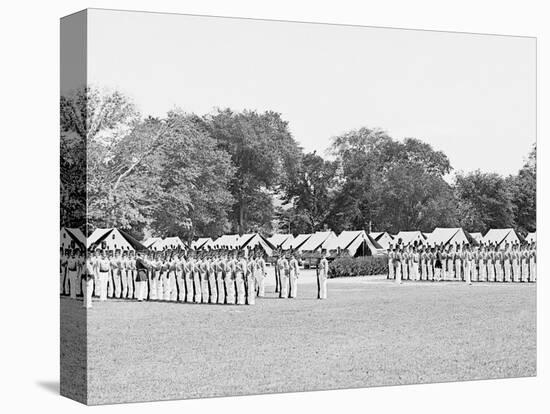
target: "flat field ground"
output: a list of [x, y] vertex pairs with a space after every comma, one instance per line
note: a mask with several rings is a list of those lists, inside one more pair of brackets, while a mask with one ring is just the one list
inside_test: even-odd
[[[88, 403], [92, 404], [269, 393], [527, 376], [536, 375], [536, 285], [524, 283], [478, 283], [471, 286], [457, 282], [406, 282], [400, 286], [380, 278], [344, 278], [328, 280], [328, 300], [317, 301], [314, 271], [304, 271], [300, 282], [298, 299], [276, 299], [271, 276], [265, 297], [252, 306], [183, 304], [185, 303], [119, 301], [95, 302], [87, 317], [88, 347]], [[65, 308], [81, 306], [82, 302], [61, 298]]]

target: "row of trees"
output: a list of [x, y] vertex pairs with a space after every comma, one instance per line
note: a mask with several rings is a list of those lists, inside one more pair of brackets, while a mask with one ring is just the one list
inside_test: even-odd
[[451, 184], [447, 178], [453, 169], [446, 155], [417, 139], [409, 138], [400, 143], [381, 130], [362, 128], [334, 138], [327, 159], [315, 153], [305, 153], [290, 133], [288, 124], [279, 113], [250, 111], [236, 112], [225, 109], [203, 116], [172, 110], [164, 118], [142, 117], [129, 98], [120, 93], [89, 88], [61, 98], [61, 169], [62, 225], [92, 228], [118, 226], [138, 235], [177, 235], [181, 237], [214, 236], [230, 232], [312, 232], [326, 227], [336, 231], [361, 228], [394, 232], [404, 229], [430, 230], [437, 226], [461, 226], [471, 231], [483, 231], [491, 227], [515, 227], [528, 232], [535, 229], [536, 171], [534, 147], [525, 165], [517, 175], [507, 177], [478, 171], [458, 174]]

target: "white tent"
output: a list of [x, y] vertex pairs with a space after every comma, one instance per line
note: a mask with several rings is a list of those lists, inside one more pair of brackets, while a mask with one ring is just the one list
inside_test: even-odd
[[373, 238], [382, 248], [387, 250], [389, 247], [395, 243], [393, 236], [386, 232], [373, 232], [368, 235]]
[[112, 250], [145, 250], [146, 247], [129, 234], [116, 228], [96, 228], [87, 241], [88, 247], [101, 248]]
[[433, 232], [429, 235], [426, 241], [426, 244], [433, 247], [441, 245], [445, 246], [450, 245], [474, 244], [478, 244], [468, 233], [461, 228], [435, 228]]
[[292, 249], [301, 250], [301, 246], [313, 235], [309, 234], [300, 234], [291, 240], [290, 239], [286, 241], [285, 241], [281, 247], [285, 250]]
[[350, 256], [354, 257], [359, 256], [382, 255], [384, 254], [384, 250], [380, 244], [379, 244], [364, 231], [344, 231], [340, 233], [337, 238], [329, 240], [324, 244], [323, 248], [332, 253], [339, 250], [347, 250]]
[[497, 246], [503, 248], [508, 244], [512, 244], [519, 243], [520, 239], [514, 229], [509, 228], [507, 229], [490, 229], [485, 235], [482, 240], [484, 244], [492, 244]]
[[401, 240], [402, 245], [413, 245], [415, 241], [419, 244], [425, 244], [426, 238], [422, 232], [418, 231], [401, 231], [394, 237], [396, 245], [399, 240]]
[[297, 249], [300, 251], [311, 251], [309, 252], [317, 251], [321, 249], [325, 249], [325, 245], [330, 243], [337, 238], [336, 234], [331, 231], [325, 231], [323, 232], [317, 232], [312, 235]]
[[293, 236], [290, 234], [274, 234], [274, 235], [267, 239], [274, 247], [278, 248], [282, 246], [288, 239], [293, 240]]
[[483, 237], [481, 232], [475, 232], [473, 233], [469, 233], [471, 237], [479, 243], [482, 242]]
[[76, 228], [67, 228], [63, 227], [60, 231], [60, 246], [64, 249], [69, 249], [78, 248], [82, 250], [86, 249], [87, 245], [85, 236], [80, 229]]
[[200, 238], [196, 240], [191, 243], [191, 247], [195, 250], [205, 249], [209, 249], [214, 247], [214, 241], [210, 238], [208, 237], [204, 237], [206, 238]]
[[158, 250], [171, 249], [176, 249], [178, 248], [185, 249], [185, 245], [181, 239], [179, 237], [175, 236], [176, 237], [167, 237], [163, 239], [158, 243], [153, 244]]
[[525, 236], [525, 241], [529, 243], [536, 242], [536, 232], [532, 232], [528, 233], [526, 237]]
[[258, 233], [251, 234], [246, 234], [240, 237], [240, 248], [245, 249], [253, 249], [257, 247], [261, 247], [267, 255], [272, 256], [274, 248], [273, 244], [272, 244], [266, 239]]
[[220, 237], [214, 241], [214, 247], [216, 248], [220, 248], [237, 249], [240, 245], [239, 240], [240, 238], [238, 234], [235, 234], [231, 235], [224, 235]]

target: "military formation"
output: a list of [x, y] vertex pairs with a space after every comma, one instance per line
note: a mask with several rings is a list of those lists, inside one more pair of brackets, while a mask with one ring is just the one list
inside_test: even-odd
[[[158, 252], [136, 252], [132, 250], [115, 250], [97, 249], [87, 255], [77, 248], [61, 250], [60, 277], [60, 293], [74, 298], [84, 297], [84, 307], [91, 308], [93, 296], [104, 302], [108, 298], [144, 301], [163, 301], [228, 305], [254, 305], [256, 300], [265, 296], [266, 262], [266, 254], [260, 250], [222, 250], [198, 251], [177, 249]], [[274, 265], [275, 275], [275, 291], [279, 298], [296, 298], [298, 294], [298, 282], [300, 267], [296, 255], [291, 252], [277, 251]], [[329, 273], [328, 262], [324, 253], [318, 267], [318, 299], [327, 298], [326, 282]]]
[[532, 242], [523, 244], [515, 243], [506, 244], [502, 247], [492, 244], [473, 246], [464, 244], [429, 247], [415, 244], [408, 246], [401, 246], [390, 247], [388, 254], [388, 278], [400, 283], [404, 280], [423, 281], [461, 280], [469, 284], [473, 282], [536, 282], [536, 244]]

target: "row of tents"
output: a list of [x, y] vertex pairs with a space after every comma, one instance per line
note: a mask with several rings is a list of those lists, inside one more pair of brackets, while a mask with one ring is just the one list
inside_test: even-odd
[[[431, 234], [418, 231], [402, 231], [394, 235], [384, 232], [374, 232], [369, 234], [363, 230], [355, 231], [344, 231], [337, 235], [332, 231], [322, 231], [310, 234], [300, 234], [296, 236], [289, 234], [276, 234], [267, 238], [258, 233], [224, 235], [216, 239], [208, 238], [200, 238], [192, 242], [190, 248], [194, 250], [229, 249], [252, 249], [261, 248], [267, 255], [272, 256], [275, 249], [293, 250], [302, 254], [319, 252], [324, 250], [332, 254], [346, 250], [351, 257], [384, 255], [390, 247], [400, 244], [405, 246], [414, 245], [434, 246], [438, 245], [489, 244], [503, 247], [507, 244], [536, 241], [536, 232], [529, 233], [524, 240], [514, 229], [491, 229], [484, 236], [479, 233], [469, 233], [461, 228], [436, 228]], [[61, 228], [61, 247], [65, 249], [77, 247], [81, 249], [102, 248], [113, 250], [146, 250], [161, 251], [169, 249], [187, 249], [188, 247], [179, 237], [151, 238], [141, 242], [123, 230], [115, 228], [97, 229], [86, 239], [80, 229], [70, 228]]]

